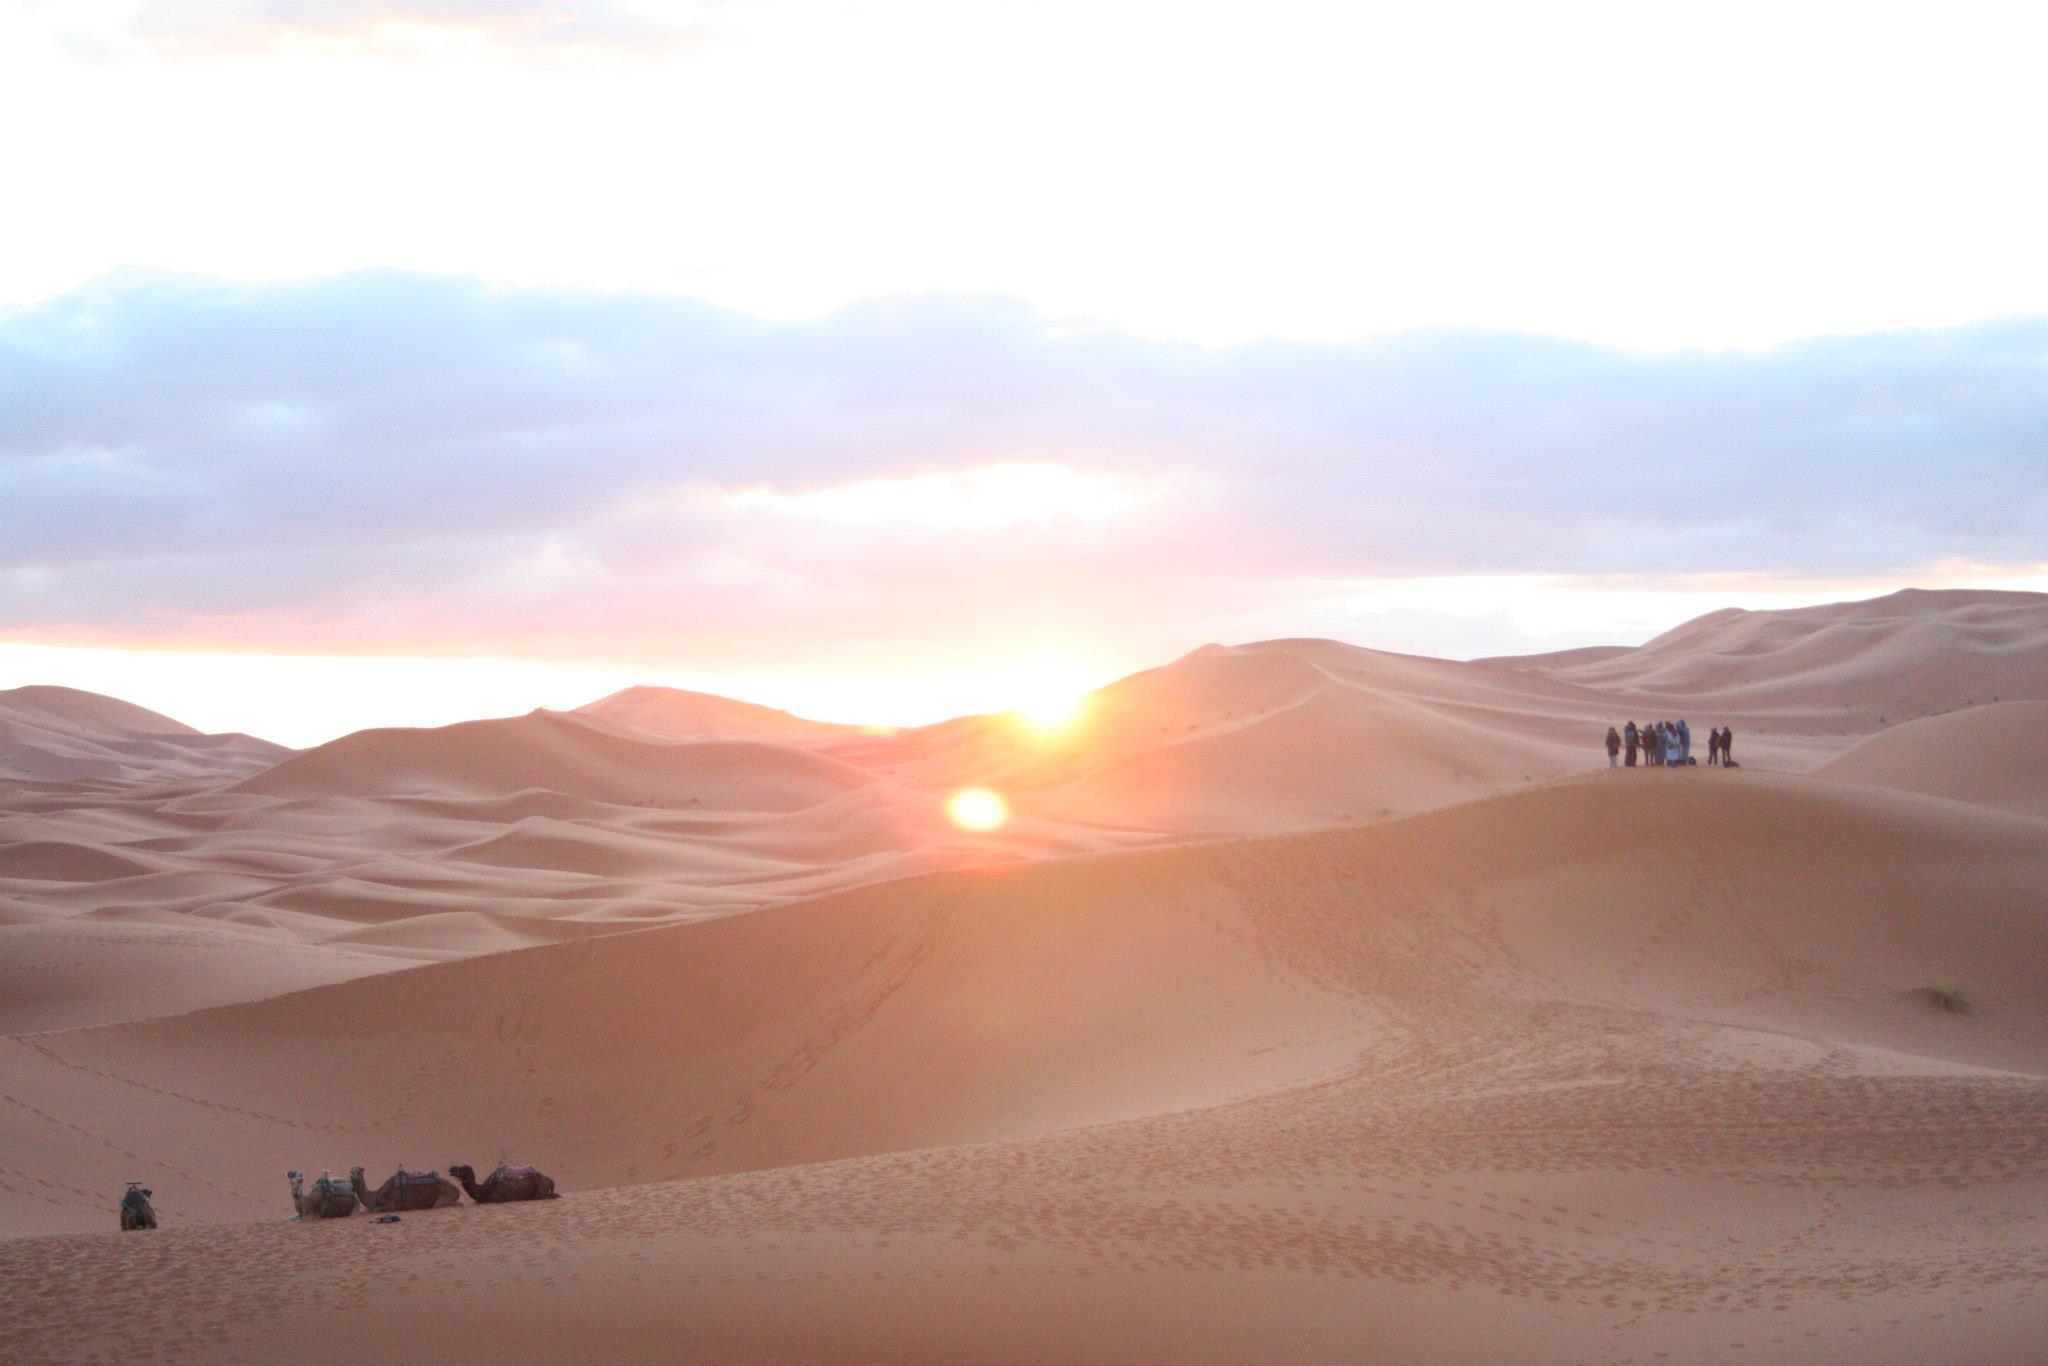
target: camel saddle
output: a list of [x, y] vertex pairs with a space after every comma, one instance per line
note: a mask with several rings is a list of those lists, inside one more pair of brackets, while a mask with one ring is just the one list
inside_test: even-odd
[[494, 1171], [489, 1179], [493, 1181], [510, 1179], [514, 1180], [535, 1178], [540, 1174], [536, 1166], [530, 1165], [512, 1167], [501, 1163]]

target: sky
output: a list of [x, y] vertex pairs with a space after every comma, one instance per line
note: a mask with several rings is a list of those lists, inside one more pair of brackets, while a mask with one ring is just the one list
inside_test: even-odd
[[197, 724], [308, 745], [366, 724], [422, 724], [581, 702], [633, 681], [699, 687], [830, 719], [909, 724], [1097, 685], [1207, 642], [1310, 635], [1455, 657], [1641, 640], [1707, 609], [1799, 605], [1917, 586], [2048, 587], [2048, 183], [2036, 173], [2048, 14], [2037, 6], [1084, 4], [575, 3], [571, 0], [19, 0], [0, 7], [0, 504], [0, 687], [48, 681], [113, 693]]

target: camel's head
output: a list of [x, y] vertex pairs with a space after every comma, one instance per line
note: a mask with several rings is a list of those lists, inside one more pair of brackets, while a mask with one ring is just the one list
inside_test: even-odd
[[292, 1189], [296, 1192], [301, 1188], [304, 1179], [301, 1172], [294, 1170], [290, 1170], [287, 1174]]
[[350, 1174], [351, 1180], [358, 1181], [362, 1180], [364, 1176], [364, 1168], [360, 1166], [355, 1166], [350, 1169]]
[[451, 1164], [448, 1169], [450, 1175], [460, 1180], [474, 1181], [475, 1177], [474, 1170], [466, 1164]]

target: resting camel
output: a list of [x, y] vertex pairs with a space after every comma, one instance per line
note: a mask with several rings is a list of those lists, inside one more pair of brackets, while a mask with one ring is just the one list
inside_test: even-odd
[[159, 1226], [150, 1201], [153, 1192], [132, 1181], [128, 1185], [120, 1206], [120, 1226], [123, 1231], [143, 1229], [155, 1229]]
[[303, 1190], [303, 1174], [295, 1170], [287, 1172], [293, 1201], [299, 1220], [347, 1217], [353, 1213], [358, 1198], [351, 1186], [335, 1179], [325, 1170], [316, 1181], [310, 1194]]
[[421, 1210], [458, 1204], [462, 1195], [457, 1187], [436, 1172], [410, 1173], [401, 1168], [380, 1187], [373, 1191], [365, 1184], [363, 1167], [351, 1168], [351, 1184], [354, 1194], [366, 1210], [380, 1212]]
[[512, 1202], [557, 1198], [554, 1181], [533, 1166], [509, 1167], [501, 1163], [480, 1185], [476, 1182], [474, 1170], [466, 1164], [450, 1165], [450, 1174], [458, 1180], [472, 1201], [478, 1204]]

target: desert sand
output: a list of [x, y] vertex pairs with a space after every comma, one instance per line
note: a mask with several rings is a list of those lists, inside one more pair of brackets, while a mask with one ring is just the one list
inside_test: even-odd
[[[351, 736], [297, 755], [242, 737], [206, 738], [127, 704], [39, 687], [0, 696], [0, 1224], [0, 1356], [28, 1362], [2039, 1362], [2048, 1340], [2048, 597], [1912, 592], [1795, 613], [1714, 613], [1638, 648], [1455, 663], [1304, 640], [1209, 648], [1102, 689], [1072, 727], [1049, 735], [995, 716], [882, 735], [693, 694], [639, 688], [581, 710]], [[295, 1224], [283, 1172], [491, 1163], [540, 1162], [562, 1200]], [[1736, 727], [1739, 770], [1606, 770], [1607, 724], [1674, 716]], [[951, 826], [944, 796], [970, 783], [1003, 791], [1017, 818], [984, 835]], [[113, 1207], [126, 1179], [154, 1188], [161, 1230], [117, 1234]]]

